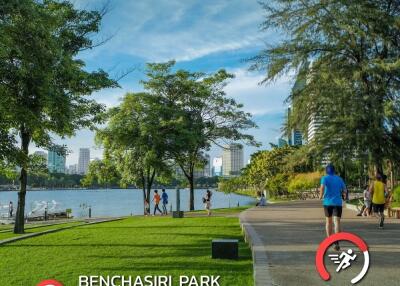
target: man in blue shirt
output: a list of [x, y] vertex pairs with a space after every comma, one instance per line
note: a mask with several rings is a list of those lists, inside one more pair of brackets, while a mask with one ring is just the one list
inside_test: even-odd
[[[326, 220], [326, 233], [328, 237], [333, 234], [333, 225], [332, 216], [334, 217], [335, 233], [340, 232], [340, 220], [342, 213], [342, 199], [346, 194], [346, 188], [345, 184], [343, 180], [339, 175], [335, 175], [335, 170], [333, 165], [329, 164], [326, 168], [326, 175], [321, 178], [320, 194], [319, 198], [323, 199], [323, 203]], [[335, 250], [339, 250], [340, 248], [339, 244], [335, 242]]]
[[169, 214], [167, 212], [168, 196], [166, 192], [165, 193], [165, 189], [162, 189], [162, 196], [161, 196], [163, 208], [163, 214], [165, 215]]

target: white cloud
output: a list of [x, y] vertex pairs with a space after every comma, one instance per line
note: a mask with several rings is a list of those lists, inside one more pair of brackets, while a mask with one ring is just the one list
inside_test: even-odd
[[[180, 61], [188, 61], [214, 53], [235, 50], [248, 47], [257, 47], [264, 44], [259, 38], [263, 35], [258, 32], [258, 27], [262, 20], [262, 10], [257, 1], [225, 0], [199, 2], [195, 1], [167, 0], [152, 0], [132, 1], [114, 0], [112, 6], [113, 8], [104, 20], [103, 35], [116, 34], [109, 42], [91, 52], [88, 56], [93, 57], [100, 53], [109, 52], [125, 54], [140, 57], [147, 61], [162, 61], [173, 59]], [[91, 0], [81, 1], [86, 2]]]
[[228, 96], [233, 98], [238, 102], [244, 104], [244, 110], [254, 115], [259, 115], [281, 113], [285, 107], [284, 101], [289, 94], [292, 84], [291, 78], [289, 76], [283, 77], [275, 82], [268, 84], [267, 86], [258, 84], [263, 80], [264, 75], [260, 73], [249, 72], [244, 68], [231, 71], [229, 71], [237, 76], [227, 86], [225, 90]]

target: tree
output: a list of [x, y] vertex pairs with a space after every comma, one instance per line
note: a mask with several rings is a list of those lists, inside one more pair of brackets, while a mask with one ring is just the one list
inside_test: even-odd
[[257, 145], [253, 137], [242, 132], [257, 125], [251, 120], [251, 115], [241, 110], [243, 106], [232, 99], [227, 97], [224, 91], [227, 81], [234, 77], [224, 70], [220, 70], [210, 75], [182, 70], [173, 71], [175, 61], [147, 65], [147, 80], [143, 81], [144, 87], [153, 95], [161, 98], [162, 105], [158, 111], [162, 119], [161, 125], [162, 129], [160, 135], [164, 140], [168, 155], [182, 170], [189, 183], [190, 188], [189, 205], [190, 210], [194, 210], [194, 169], [205, 165], [204, 151], [208, 150], [212, 144], [222, 145], [223, 142], [237, 141], [241, 140], [248, 144]]
[[81, 182], [82, 186], [86, 187], [97, 186], [105, 186], [105, 187], [118, 185], [121, 179], [119, 174], [114, 164], [113, 164], [106, 159], [101, 160], [95, 160], [90, 162], [87, 174], [82, 178]]
[[392, 159], [399, 158], [399, 148], [400, 108], [399, 99], [400, 67], [399, 63], [400, 49], [399, 32], [400, 2], [391, 0], [327, 1], [276, 0], [262, 3], [267, 17], [262, 25], [264, 30], [277, 29], [285, 33], [283, 40], [262, 51], [254, 60], [254, 68], [268, 71], [264, 83], [273, 80], [285, 73], [294, 71], [297, 79], [303, 80], [304, 85], [290, 96], [294, 109], [292, 121], [302, 126], [304, 132], [312, 115], [321, 118], [321, 125], [314, 143], [316, 152], [329, 155], [343, 162], [357, 156], [374, 164], [377, 169], [381, 169], [384, 157]]
[[97, 131], [97, 139], [104, 147], [104, 158], [114, 165], [121, 178], [121, 184], [133, 184], [142, 188], [144, 199], [150, 201], [150, 192], [156, 176], [160, 179], [164, 176], [168, 176], [170, 167], [166, 158], [165, 147], [161, 131], [162, 125], [160, 121], [159, 111], [162, 109], [162, 103], [158, 101], [160, 98], [147, 93], [127, 93], [119, 106], [110, 110], [108, 115], [109, 117], [107, 127]]
[[[17, 151], [17, 165], [21, 167], [20, 176], [20, 189], [18, 195], [18, 203], [14, 233], [24, 233], [24, 220], [25, 200], [28, 172], [32, 168], [29, 156], [29, 145], [33, 143], [40, 147], [48, 148], [54, 145], [50, 134], [57, 134], [62, 137], [74, 135], [75, 130], [81, 128], [88, 128], [100, 122], [98, 115], [104, 110], [104, 106], [84, 96], [103, 88], [116, 87], [117, 83], [109, 78], [107, 74], [102, 70], [91, 72], [86, 71], [84, 62], [77, 57], [80, 50], [92, 48], [91, 34], [98, 32], [102, 14], [95, 11], [76, 10], [70, 2], [25, 0], [16, 2], [8, 9], [2, 10], [0, 25], [1, 47], [0, 58], [1, 64], [0, 75], [1, 87], [0, 102], [1, 110], [7, 110], [6, 115], [9, 125], [13, 131], [11, 135], [14, 140], [19, 137], [20, 146]], [[7, 153], [7, 158], [12, 157]]]

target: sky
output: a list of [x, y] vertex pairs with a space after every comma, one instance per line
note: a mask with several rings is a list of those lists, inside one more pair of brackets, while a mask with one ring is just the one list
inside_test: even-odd
[[[261, 149], [269, 148], [269, 142], [276, 143], [281, 134], [280, 130], [284, 120], [285, 108], [284, 101], [288, 95], [293, 84], [293, 79], [285, 77], [267, 85], [259, 85], [264, 76], [261, 72], [250, 72], [248, 59], [254, 56], [267, 45], [279, 41], [279, 34], [275, 32], [260, 32], [259, 27], [263, 19], [263, 12], [257, 0], [184, 0], [109, 0], [108, 5], [109, 10], [103, 20], [101, 30], [94, 40], [98, 42], [108, 38], [106, 43], [94, 49], [83, 52], [77, 56], [84, 60], [88, 70], [103, 69], [115, 78], [126, 71], [133, 69], [135, 70], [120, 81], [121, 88], [104, 90], [93, 94], [93, 98], [109, 107], [118, 105], [122, 96], [127, 92], [141, 91], [140, 79], [144, 79], [143, 68], [146, 62], [163, 62], [175, 59], [179, 68], [210, 73], [222, 68], [235, 75], [225, 89], [228, 97], [232, 97], [244, 105], [244, 110], [251, 113], [259, 128], [247, 131], [262, 143]], [[66, 144], [71, 153], [67, 158], [67, 165], [78, 163], [79, 148], [91, 148], [91, 159], [103, 157], [101, 147], [95, 146], [93, 132], [86, 130], [79, 130], [73, 138], [62, 139], [55, 136], [55, 141], [60, 144]], [[76, 7], [83, 9], [100, 9], [105, 2], [97, 0], [74, 0]], [[222, 154], [221, 148], [213, 147], [209, 153], [212, 158]], [[253, 147], [245, 147], [245, 163], [252, 153], [257, 149]], [[39, 150], [33, 146], [32, 151]]]

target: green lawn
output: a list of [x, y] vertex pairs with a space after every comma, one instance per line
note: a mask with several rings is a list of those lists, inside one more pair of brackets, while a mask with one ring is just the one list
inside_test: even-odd
[[[251, 251], [243, 241], [238, 219], [233, 217], [196, 217], [180, 219], [174, 219], [167, 217], [134, 217], [119, 221], [79, 227], [0, 246], [0, 285], [5, 286], [12, 285], [35, 286], [40, 280], [52, 278], [57, 279], [67, 286], [77, 285], [78, 275], [129, 275], [133, 276], [142, 275], [172, 275], [176, 284], [178, 275], [221, 275], [220, 285], [234, 285], [247, 286], [253, 284]], [[229, 260], [215, 260], [210, 258], [211, 250], [211, 240], [215, 238], [235, 238], [240, 240], [240, 259], [235, 261]]]
[[[25, 234], [40, 232], [52, 229], [57, 229], [66, 227], [74, 225], [82, 224], [82, 222], [75, 221], [77, 222], [74, 222], [66, 223], [50, 225], [45, 225], [27, 226], [25, 229]], [[0, 232], [0, 240], [23, 235], [24, 234], [14, 234], [13, 232], [13, 228], [9, 228], [8, 231], [2, 230], [5, 232]]]

